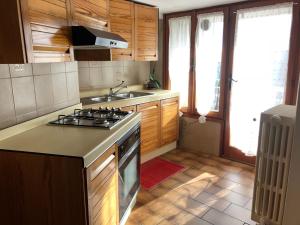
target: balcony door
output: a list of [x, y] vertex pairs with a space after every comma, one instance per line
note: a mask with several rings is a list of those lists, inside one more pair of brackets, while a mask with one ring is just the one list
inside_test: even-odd
[[236, 21], [234, 28], [235, 32], [232, 44], [233, 51], [231, 56], [230, 69], [230, 74], [228, 84], [228, 90], [225, 137], [225, 156], [252, 164], [254, 164], [256, 155], [259, 132], [260, 113], [272, 107], [286, 102], [289, 56], [291, 29], [293, 10], [293, 5], [289, 3], [275, 5], [237, 10], [232, 12], [232, 16]]

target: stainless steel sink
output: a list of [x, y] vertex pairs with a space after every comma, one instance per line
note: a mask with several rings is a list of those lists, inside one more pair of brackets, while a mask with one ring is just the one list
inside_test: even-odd
[[124, 99], [133, 98], [146, 96], [153, 95], [153, 93], [137, 92], [127, 92], [123, 93], [119, 93], [114, 95], [115, 97], [126, 98]]
[[104, 103], [119, 100], [135, 98], [140, 97], [146, 96], [153, 95], [153, 93], [135, 92], [128, 92], [124, 93], [119, 93], [112, 96], [107, 96], [109, 95], [103, 96], [99, 96], [82, 98], [81, 101], [83, 105], [88, 105], [98, 103]]

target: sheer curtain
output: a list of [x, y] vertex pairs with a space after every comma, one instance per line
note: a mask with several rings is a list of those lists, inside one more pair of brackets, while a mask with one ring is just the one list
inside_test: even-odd
[[220, 83], [221, 66], [222, 56], [223, 36], [224, 20], [224, 16], [222, 12], [216, 12], [218, 13], [206, 14], [202, 14], [198, 15], [198, 21], [196, 33], [196, 107], [198, 112], [201, 116], [200, 118], [200, 122], [205, 122], [205, 116], [211, 111], [219, 111]]
[[190, 15], [185, 17], [173, 18], [169, 20], [169, 75], [171, 82], [171, 90], [174, 90], [180, 92], [180, 103], [181, 107], [187, 107], [188, 105], [189, 74], [190, 66], [190, 51], [191, 29], [191, 19]]
[[283, 4], [279, 5], [250, 9], [237, 11], [237, 21], [234, 56], [233, 73], [233, 79], [238, 81], [232, 84], [230, 114], [230, 145], [241, 150], [247, 155], [256, 155], [259, 131], [260, 117], [261, 112], [276, 105], [284, 103], [286, 81], [289, 50], [289, 46], [292, 16], [292, 4]]

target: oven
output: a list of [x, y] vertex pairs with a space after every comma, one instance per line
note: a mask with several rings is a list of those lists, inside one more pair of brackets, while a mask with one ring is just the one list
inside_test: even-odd
[[126, 221], [136, 201], [136, 197], [140, 186], [140, 124], [138, 124], [130, 130], [117, 142], [118, 148], [119, 176], [118, 180], [119, 190], [119, 207], [120, 225], [125, 224]]

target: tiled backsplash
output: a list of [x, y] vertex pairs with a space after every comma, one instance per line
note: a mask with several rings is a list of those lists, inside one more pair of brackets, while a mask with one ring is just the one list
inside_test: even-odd
[[34, 64], [14, 65], [0, 64], [0, 129], [2, 129], [14, 125], [57, 110], [63, 108], [79, 103], [78, 66], [77, 62], [72, 62], [70, 63], [54, 63]]
[[148, 79], [150, 71], [150, 62], [144, 62], [124, 61], [102, 62], [95, 62], [78, 62], [79, 70], [79, 81], [80, 89], [101, 88], [108, 88], [120, 83], [123, 79], [129, 85], [139, 84], [143, 84]]

